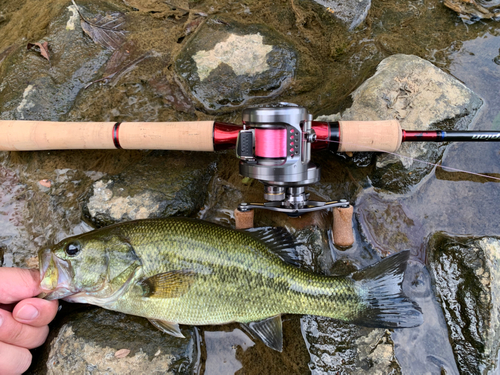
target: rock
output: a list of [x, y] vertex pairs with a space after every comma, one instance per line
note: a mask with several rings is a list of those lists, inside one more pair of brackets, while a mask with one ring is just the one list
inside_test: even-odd
[[185, 338], [177, 338], [161, 332], [152, 326], [146, 319], [127, 315], [98, 308], [92, 310], [70, 314], [54, 336], [47, 341], [45, 350], [47, 354], [46, 367], [41, 364], [35, 364], [38, 368], [37, 373], [41, 373], [44, 367], [47, 374], [59, 374], [84, 373], [117, 375], [126, 374], [145, 374], [160, 373], [164, 374], [187, 373], [193, 373], [197, 367], [199, 358], [198, 333], [194, 328], [181, 328]]
[[289, 84], [296, 70], [297, 54], [293, 47], [280, 35], [266, 26], [257, 24], [249, 25], [242, 25], [228, 19], [212, 18], [199, 28], [193, 39], [186, 44], [176, 61], [176, 71], [184, 80], [190, 92], [207, 110], [212, 111], [234, 110], [263, 100], [267, 100], [283, 91]]
[[350, 30], [354, 29], [362, 23], [365, 19], [371, 6], [371, 0], [352, 0], [348, 1], [330, 0], [313, 0], [317, 3], [322, 5], [335, 17], [341, 20], [347, 24]]
[[[70, 5], [62, 10], [57, 17], [52, 20], [48, 26], [44, 40], [49, 43], [50, 63], [38, 53], [26, 50], [26, 45], [19, 47], [7, 57], [3, 65], [6, 66], [0, 79], [0, 118], [4, 119], [27, 120], [60, 120], [63, 115], [69, 111], [79, 92], [86, 84], [105, 63], [110, 53], [96, 44], [83, 34], [74, 5]], [[25, 79], [29, 71], [29, 80]], [[41, 42], [36, 40], [29, 42]]]
[[97, 226], [103, 226], [122, 221], [178, 215], [190, 216], [200, 209], [206, 198], [208, 182], [215, 171], [215, 154], [171, 152], [159, 152], [151, 156], [146, 157], [134, 167], [118, 175], [104, 178], [95, 182], [92, 187], [92, 191], [84, 205], [84, 213], [89, 220]]
[[303, 333], [311, 355], [310, 370], [315, 374], [332, 374], [336, 373], [349, 374], [400, 374], [401, 370], [394, 354], [394, 348], [390, 332], [382, 329], [369, 329], [353, 325], [342, 323], [323, 317], [303, 316], [301, 320]]
[[25, 185], [21, 184], [15, 170], [11, 168], [6, 161], [5, 154], [0, 152], [0, 225], [2, 229], [0, 236], [0, 266], [11, 267], [15, 265], [22, 265], [24, 260], [31, 255], [34, 247], [26, 232], [25, 223], [25, 219], [22, 213], [26, 210], [27, 202], [27, 190]]
[[425, 245], [421, 239], [426, 237], [427, 233], [420, 218], [414, 215], [412, 211], [405, 201], [400, 199], [396, 199], [378, 194], [373, 190], [369, 190], [360, 196], [354, 207], [359, 226], [362, 234], [368, 243], [382, 256], [386, 256], [392, 253], [401, 251], [411, 249], [413, 254], [421, 260], [425, 262]]
[[453, 237], [438, 232], [431, 240], [430, 266], [435, 288], [436, 296], [443, 310], [459, 372], [465, 374], [486, 374], [498, 371], [498, 354], [500, 346], [500, 239], [491, 237], [473, 238]]
[[[474, 93], [460, 82], [428, 62], [416, 56], [399, 54], [388, 57], [379, 64], [376, 74], [362, 84], [352, 95], [353, 105], [342, 114], [342, 120], [374, 120], [397, 119], [404, 130], [463, 130], [467, 129], [473, 117], [482, 104], [482, 100]], [[440, 143], [424, 143], [416, 142], [403, 144], [398, 151], [398, 155], [380, 155], [377, 160], [377, 170], [371, 178], [374, 186], [396, 193], [404, 193], [417, 184], [432, 170], [433, 166], [425, 163], [437, 163], [446, 148]], [[321, 121], [330, 117], [320, 117]]]

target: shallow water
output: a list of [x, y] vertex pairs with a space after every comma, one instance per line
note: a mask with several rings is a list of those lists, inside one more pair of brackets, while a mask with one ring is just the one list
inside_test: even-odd
[[[374, 1], [365, 22], [352, 32], [348, 32], [325, 10], [313, 2], [292, 0], [269, 7], [268, 2], [250, 2], [245, 5], [236, 2], [196, 1], [196, 8], [217, 14], [228, 13], [238, 21], [250, 23], [258, 20], [297, 40], [302, 60], [295, 85], [277, 98], [303, 105], [316, 115], [334, 113], [349, 106], [349, 94], [373, 73], [376, 66], [383, 58], [396, 53], [417, 54], [453, 75], [482, 97], [485, 103], [471, 125], [472, 130], [500, 129], [500, 102], [497, 97], [500, 84], [500, 32], [494, 20], [465, 25], [438, 1], [406, 2]], [[319, 194], [333, 195], [337, 198], [373, 197], [384, 205], [394, 199], [415, 225], [405, 227], [400, 220], [372, 223], [384, 228], [387, 235], [371, 239], [373, 246], [382, 249], [410, 244], [417, 259], [425, 261], [426, 239], [438, 230], [456, 235], [499, 236], [500, 183], [467, 173], [472, 172], [500, 176], [500, 155], [498, 143], [465, 143], [449, 145], [441, 164], [463, 171], [435, 170], [414, 191], [402, 196], [385, 196], [364, 185], [371, 168], [358, 168], [339, 158], [324, 163], [331, 169], [323, 173], [322, 187], [312, 189]], [[92, 182], [103, 176], [118, 174], [145, 157], [143, 152], [111, 151], [91, 152], [63, 152], [13, 153], [0, 155], [0, 260], [4, 266], [24, 265], [38, 248], [72, 234], [84, 232], [91, 228], [82, 218], [80, 205]], [[142, 10], [131, 14], [131, 32], [140, 45], [137, 54], [154, 48], [162, 57], [147, 60], [112, 85], [93, 84], [88, 90], [80, 90], [88, 80], [101, 78], [105, 53], [88, 65], [93, 77], [75, 76], [77, 91], [69, 91], [75, 100], [58, 106], [59, 95], [50, 96], [46, 105], [54, 109], [42, 112], [44, 116], [57, 116], [62, 120], [109, 121], [140, 120], [147, 121], [207, 119], [216, 116], [202, 111], [186, 113], [165, 104], [147, 83], [158, 74], [171, 74], [171, 59], [183, 44], [178, 28], [185, 16], [174, 12], [160, 19]], [[285, 318], [285, 350], [284, 354], [272, 353], [259, 342], [255, 342], [237, 327], [211, 327], [201, 331], [204, 355], [200, 372], [207, 374], [299, 373], [320, 372], [308, 366], [309, 354], [302, 336], [300, 317]], [[454, 374], [458, 372], [448, 340], [443, 315], [433, 295], [428, 271], [416, 260], [409, 268], [405, 288], [423, 309], [426, 322], [419, 328], [395, 331], [393, 335], [396, 357], [403, 374], [440, 373]], [[68, 5], [66, 1], [51, 1], [51, 6], [37, 11], [34, 1], [3, 1], [1, 12], [10, 15], [12, 22], [0, 21], [0, 52], [23, 38], [31, 40], [42, 38], [51, 20]], [[231, 222], [231, 211], [240, 200], [260, 201], [261, 185], [246, 188], [239, 181], [236, 158], [224, 154], [218, 166], [218, 197], [224, 202], [205, 206], [200, 216], [227, 224]], [[12, 66], [1, 65], [0, 69], [31, 69], [24, 79], [17, 81], [9, 80], [10, 90], [1, 90], [0, 95], [4, 108], [14, 111], [17, 107], [8, 105], [17, 91], [20, 96], [32, 80], [50, 76], [56, 87], [69, 73], [56, 64], [63, 54], [56, 49], [52, 68], [48, 69], [45, 61], [33, 56], [29, 62], [6, 59]], [[328, 273], [327, 265], [336, 259], [352, 258], [357, 266], [371, 265], [378, 257], [357, 231], [356, 244], [345, 252], [325, 245], [307, 254], [306, 265], [318, 272]], [[240, 110], [217, 115], [220, 120], [239, 122]], [[52, 181], [53, 189], [50, 193], [38, 182], [45, 179]], [[99, 49], [89, 41], [81, 48]], [[115, 2], [112, 7], [124, 8], [123, 3]], [[85, 3], [91, 11], [98, 6]], [[264, 216], [259, 223], [268, 224]]]

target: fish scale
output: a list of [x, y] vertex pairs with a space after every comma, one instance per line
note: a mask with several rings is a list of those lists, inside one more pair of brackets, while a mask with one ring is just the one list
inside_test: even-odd
[[144, 277], [181, 269], [190, 269], [196, 272], [196, 281], [184, 296], [177, 298], [159, 298], [152, 300], [131, 291], [110, 307], [117, 310], [174, 322], [194, 325], [219, 324], [230, 322], [249, 322], [284, 313], [325, 315], [344, 320], [350, 319], [356, 316], [360, 307], [357, 300], [350, 301], [358, 292], [349, 279], [326, 277], [306, 272], [285, 263], [260, 242], [246, 233], [203, 222], [180, 219], [165, 219], [126, 223], [119, 226], [120, 235], [127, 239], [141, 261]]
[[[285, 262], [287, 241], [280, 230], [239, 231], [204, 221], [184, 218], [140, 220], [118, 224], [66, 239], [48, 249], [40, 250], [41, 289], [48, 292], [46, 299], [63, 298], [72, 302], [86, 302], [109, 309], [148, 318], [157, 326], [169, 333], [179, 335], [180, 331], [174, 324], [202, 325], [235, 322], [246, 323], [271, 348], [281, 350], [281, 321], [267, 319], [285, 314], [307, 314], [323, 316], [373, 327], [413, 327], [423, 322], [420, 308], [402, 293], [401, 286], [409, 252], [397, 254], [349, 277], [328, 277], [305, 271]], [[267, 340], [268, 332], [272, 332], [273, 339]]]

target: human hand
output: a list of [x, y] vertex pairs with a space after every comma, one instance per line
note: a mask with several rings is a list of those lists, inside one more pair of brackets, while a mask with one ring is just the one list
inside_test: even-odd
[[16, 268], [0, 267], [0, 374], [4, 375], [11, 374], [20, 374], [27, 370], [31, 364], [32, 356], [28, 349], [36, 348], [44, 343], [48, 334], [48, 323], [55, 317], [58, 307], [58, 301], [48, 301], [38, 298], [31, 298], [43, 292], [40, 289], [39, 271]]

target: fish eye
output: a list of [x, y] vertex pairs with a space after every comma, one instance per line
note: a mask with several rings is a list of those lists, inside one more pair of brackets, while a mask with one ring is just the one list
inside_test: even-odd
[[80, 251], [81, 250], [81, 246], [79, 242], [70, 242], [65, 246], [65, 250], [66, 254], [70, 256], [74, 256], [78, 254]]

